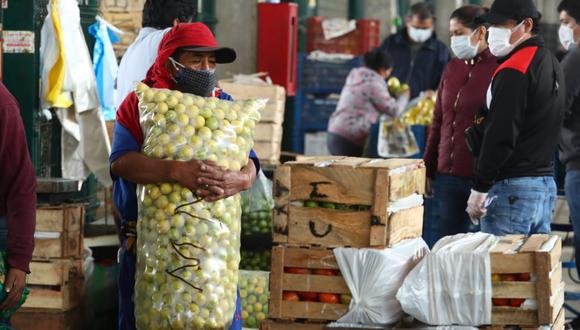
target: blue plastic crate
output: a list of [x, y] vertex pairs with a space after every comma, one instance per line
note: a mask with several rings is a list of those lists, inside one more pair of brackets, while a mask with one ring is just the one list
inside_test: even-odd
[[349, 61], [338, 63], [318, 61], [312, 61], [308, 59], [306, 54], [300, 54], [298, 64], [300, 74], [299, 75], [299, 88], [304, 89], [336, 89], [341, 90], [344, 85], [348, 75], [353, 68], [361, 66], [362, 62], [361, 58], [357, 57]]
[[324, 126], [325, 130], [328, 123], [330, 117], [337, 107], [338, 101], [337, 99], [318, 98], [309, 94], [304, 100], [302, 111], [302, 124], [305, 128], [309, 126], [315, 126], [320, 127]]

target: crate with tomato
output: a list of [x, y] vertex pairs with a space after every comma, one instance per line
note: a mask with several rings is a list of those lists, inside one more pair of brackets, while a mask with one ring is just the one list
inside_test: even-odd
[[274, 319], [303, 319], [313, 321], [330, 321], [337, 320], [348, 311], [351, 298], [349, 289], [341, 274], [332, 250], [323, 248], [305, 248], [277, 246], [272, 249], [272, 270], [270, 276], [270, 297], [269, 318]]
[[561, 240], [558, 236], [544, 235], [534, 235], [528, 238], [516, 235], [504, 237], [490, 252], [492, 288], [492, 325], [514, 325], [536, 327], [541, 325], [556, 324], [563, 320], [564, 284], [562, 277], [561, 257], [562, 249]]
[[407, 159], [372, 159], [328, 156], [326, 157], [312, 157], [279, 166], [275, 172], [274, 185], [275, 206], [273, 224], [273, 239], [275, 243], [332, 247], [390, 247], [405, 239], [420, 237], [422, 233], [423, 217], [422, 195], [425, 187], [425, 169], [421, 160]]

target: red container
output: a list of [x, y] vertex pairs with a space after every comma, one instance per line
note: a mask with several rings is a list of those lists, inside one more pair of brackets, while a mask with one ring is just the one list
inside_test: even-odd
[[325, 40], [321, 22], [326, 18], [320, 16], [308, 17], [307, 26], [307, 51], [310, 52], [317, 50], [329, 53], [339, 53], [357, 55], [361, 55], [370, 50], [379, 46], [380, 40], [380, 20], [366, 19], [357, 20], [357, 29], [354, 31], [340, 37], [329, 40]]
[[296, 89], [297, 36], [298, 8], [297, 4], [291, 3], [282, 3], [278, 4], [264, 3], [258, 4], [258, 39], [257, 68], [258, 72], [268, 72], [274, 83], [284, 87], [288, 96], [294, 96]]

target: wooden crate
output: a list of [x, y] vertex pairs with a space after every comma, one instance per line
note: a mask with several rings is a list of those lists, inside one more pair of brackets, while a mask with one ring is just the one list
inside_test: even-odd
[[239, 100], [259, 98], [267, 98], [268, 102], [261, 113], [261, 123], [276, 123], [280, 125], [284, 122], [285, 103], [286, 97], [284, 88], [277, 85], [255, 85], [234, 83], [232, 79], [228, 79], [224, 80], [220, 80], [219, 84], [221, 88], [235, 99]]
[[283, 301], [283, 291], [292, 291], [345, 294], [351, 294], [342, 276], [330, 276], [307, 274], [295, 274], [285, 273], [285, 267], [295, 267], [313, 269], [327, 269], [338, 270], [339, 268], [332, 250], [323, 248], [306, 248], [275, 246], [272, 251], [272, 261], [270, 279], [270, 298], [269, 317], [275, 319], [300, 319], [324, 321], [337, 320], [348, 311], [348, 305], [298, 301]]
[[63, 312], [64, 311], [58, 311], [43, 309], [20, 308], [13, 316], [11, 320], [12, 325], [15, 329], [22, 330], [36, 330], [40, 329], [45, 330], [77, 330], [82, 329], [82, 314], [80, 309], [78, 308]]
[[260, 325], [260, 330], [321, 330], [325, 329], [326, 323], [302, 323], [300, 322], [284, 321], [267, 319], [262, 321]]
[[[556, 323], [564, 302], [564, 283], [562, 277], [561, 255], [562, 251], [561, 239], [557, 236], [545, 235], [534, 235], [528, 238], [517, 235], [505, 236], [490, 252], [491, 270], [493, 274], [503, 274], [526, 273], [532, 274], [532, 281], [492, 281], [492, 298], [535, 299], [537, 302], [537, 310], [526, 310], [516, 307], [492, 306], [492, 325], [516, 325], [530, 327], [536, 327]], [[542, 246], [549, 241], [555, 243], [549, 249]]]
[[65, 311], [79, 306], [82, 297], [83, 291], [82, 260], [55, 260], [48, 262], [30, 262], [30, 272], [27, 282], [30, 293], [23, 307], [26, 308], [37, 308], [58, 310]]
[[83, 240], [84, 206], [77, 204], [72, 204], [68, 205], [41, 207], [37, 208], [35, 236], [35, 248], [33, 252], [33, 260], [41, 260], [57, 258], [78, 258], [82, 257], [83, 249]]
[[[405, 239], [418, 237], [422, 235], [423, 207], [419, 206], [389, 214], [388, 208], [393, 202], [409, 196], [415, 193], [423, 194], [425, 186], [425, 169], [421, 160], [400, 159], [378, 160], [330, 156], [304, 158], [302, 161], [288, 162], [276, 169], [274, 183], [275, 208], [273, 222], [273, 241], [279, 243], [319, 245], [329, 247], [349, 246], [354, 247], [391, 246]], [[370, 206], [370, 211], [350, 211], [319, 208], [309, 208], [292, 205], [296, 201], [311, 201]]]
[[270, 142], [256, 141], [254, 145], [253, 149], [259, 158], [261, 163], [268, 165], [275, 165], [279, 164], [280, 155], [281, 149], [281, 142]]
[[281, 124], [265, 123], [260, 123], [256, 125], [254, 140], [258, 142], [278, 142], [278, 143], [282, 141], [283, 130]]

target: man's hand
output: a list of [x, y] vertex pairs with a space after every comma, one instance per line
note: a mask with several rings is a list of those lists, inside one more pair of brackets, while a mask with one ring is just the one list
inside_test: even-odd
[[174, 181], [189, 189], [195, 194], [201, 197], [206, 197], [197, 193], [204, 191], [208, 195], [219, 195], [223, 194], [223, 189], [220, 188], [220, 184], [223, 179], [223, 170], [217, 166], [215, 162], [209, 161], [192, 160], [185, 162], [176, 162], [171, 175]]
[[14, 268], [10, 268], [7, 273], [5, 280], [5, 289], [7, 296], [0, 306], [0, 311], [5, 311], [16, 306], [20, 300], [22, 294], [25, 287], [26, 281], [26, 273], [19, 269]]
[[[232, 171], [221, 169], [221, 180], [214, 180], [203, 177], [200, 178], [200, 182], [209, 187], [209, 190], [198, 190], [195, 194], [203, 198], [208, 202], [215, 202], [215, 201], [227, 198], [250, 188], [252, 184], [250, 175], [243, 170], [241, 171]], [[216, 195], [211, 193], [215, 191], [220, 191]]]
[[488, 194], [484, 193], [478, 192], [472, 189], [471, 192], [466, 210], [472, 222], [476, 225], [479, 223], [480, 218], [484, 216], [486, 212], [485, 204]]

